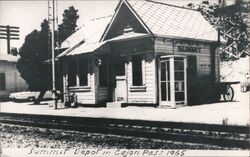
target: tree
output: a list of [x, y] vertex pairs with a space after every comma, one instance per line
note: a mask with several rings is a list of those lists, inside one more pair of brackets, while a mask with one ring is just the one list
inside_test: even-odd
[[61, 43], [72, 34], [75, 32], [77, 26], [76, 22], [77, 24], [77, 20], [79, 17], [79, 15], [77, 15], [78, 10], [77, 10], [72, 6], [70, 7], [66, 10], [64, 11], [63, 16], [62, 24], [60, 24], [58, 30], [59, 44]]
[[[19, 51], [20, 57], [17, 63], [17, 68], [21, 74], [21, 75], [27, 83], [29, 87], [29, 90], [34, 91], [40, 91], [39, 97], [35, 100], [34, 104], [39, 104], [44, 95], [47, 90], [51, 89], [52, 85], [51, 78], [51, 68], [50, 64], [51, 54], [51, 50], [50, 46], [51, 40], [49, 34], [49, 25], [48, 20], [45, 19], [41, 24], [41, 31], [34, 30], [29, 34], [25, 37], [25, 41]], [[59, 27], [60, 29], [58, 34], [60, 35], [61, 42], [73, 33], [76, 28], [76, 21], [79, 17], [77, 14], [77, 10], [74, 9], [74, 7], [70, 7], [69, 10], [65, 10], [64, 13], [63, 23]], [[60, 71], [57, 68], [56, 71]], [[55, 41], [57, 38], [55, 36]], [[57, 34], [57, 32], [54, 33]]]
[[[249, 2], [242, 0], [238, 0], [232, 7], [232, 9], [227, 9], [230, 10], [222, 14], [221, 13], [225, 11], [225, 9], [221, 11], [220, 15], [218, 17], [218, 8], [222, 8], [226, 6], [225, 0], [219, 0], [219, 5], [217, 4], [209, 4], [209, 2], [208, 1], [204, 1], [200, 4], [194, 5], [192, 3], [187, 5], [189, 6], [188, 7], [198, 10], [203, 15], [206, 20], [218, 30], [220, 30], [220, 34], [227, 40], [226, 45], [223, 45], [220, 50], [220, 55], [222, 62], [223, 60], [234, 59], [238, 59], [239, 57], [243, 57], [247, 55], [250, 55], [250, 52], [248, 52], [249, 46], [250, 46], [247, 34], [247, 26], [246, 21], [247, 17], [245, 12], [248, 11], [249, 13], [249, 7], [250, 2]], [[242, 8], [237, 10], [233, 9], [234, 8]]]
[[14, 56], [17, 56], [19, 52], [18, 52], [17, 48], [12, 47], [10, 53], [11, 54]]
[[[41, 23], [41, 31], [36, 30], [32, 31], [29, 35], [26, 36], [25, 41], [21, 48], [20, 49], [20, 58], [17, 63], [17, 68], [19, 71], [21, 75], [27, 83], [31, 91], [41, 91], [41, 96], [43, 96], [45, 92], [45, 91], [49, 89], [51, 84], [50, 82], [50, 78], [51, 74], [50, 69], [48, 65], [44, 64], [44, 61], [49, 59], [50, 57], [49, 53], [48, 52], [48, 22], [49, 21], [45, 20]], [[38, 104], [40, 102], [39, 98], [38, 100]]]

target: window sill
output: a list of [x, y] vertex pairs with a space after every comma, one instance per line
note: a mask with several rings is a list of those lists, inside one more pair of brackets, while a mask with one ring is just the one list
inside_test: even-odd
[[130, 89], [131, 92], [146, 92], [146, 86], [131, 86]]
[[73, 92], [90, 92], [91, 91], [91, 87], [89, 86], [76, 86], [72, 87], [69, 87], [69, 90]]

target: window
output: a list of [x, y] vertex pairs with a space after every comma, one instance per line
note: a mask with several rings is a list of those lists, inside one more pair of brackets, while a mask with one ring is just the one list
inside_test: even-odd
[[143, 74], [142, 69], [142, 56], [135, 56], [133, 57], [132, 58], [132, 85], [135, 86], [142, 86], [143, 84], [143, 77], [142, 74], [143, 76], [142, 72]]
[[102, 86], [107, 86], [108, 82], [108, 77], [107, 79], [108, 75], [108, 69], [107, 65], [108, 66], [106, 57], [102, 57], [100, 60], [99, 65], [99, 85]]
[[80, 60], [79, 63], [79, 70], [78, 74], [79, 80], [79, 85], [82, 86], [88, 86], [88, 60]]
[[68, 66], [68, 77], [69, 85], [70, 87], [77, 86], [88, 86], [88, 61], [86, 60], [70, 60]]
[[0, 73], [0, 90], [6, 90], [6, 84], [5, 73]]

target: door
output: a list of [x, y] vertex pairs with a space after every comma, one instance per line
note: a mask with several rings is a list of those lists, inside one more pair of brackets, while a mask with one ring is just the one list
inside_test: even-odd
[[125, 58], [121, 57], [117, 58], [116, 59], [116, 64], [114, 65], [115, 67], [115, 97], [114, 101], [125, 102], [127, 101], [127, 87], [125, 71], [125, 66], [126, 62]]
[[159, 85], [160, 89], [159, 93], [160, 97], [160, 106], [164, 107], [165, 106], [171, 107], [173, 108], [177, 106], [175, 105], [181, 104], [186, 105], [187, 95], [186, 91], [187, 87], [186, 80], [186, 59], [185, 57], [175, 56], [168, 57], [167, 55], [166, 57], [161, 57], [160, 62], [159, 71]]
[[116, 76], [116, 81], [115, 96], [115, 101], [126, 102], [127, 98], [126, 78], [125, 76]]
[[171, 92], [170, 71], [170, 62], [169, 58], [167, 59], [161, 60], [160, 63], [160, 105], [168, 105], [171, 101]]

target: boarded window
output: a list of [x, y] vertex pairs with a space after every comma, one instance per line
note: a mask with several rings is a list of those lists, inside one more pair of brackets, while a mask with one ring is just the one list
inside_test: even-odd
[[108, 72], [108, 66], [106, 57], [102, 57], [100, 60], [99, 67], [99, 85], [102, 86], [107, 86], [108, 84], [108, 77], [107, 79], [108, 75], [107, 76]]
[[0, 90], [6, 90], [6, 82], [5, 73], [0, 73]]
[[132, 82], [133, 80], [132, 85], [135, 86], [141, 86], [143, 85], [142, 70], [142, 56], [134, 56], [132, 59]]
[[77, 65], [75, 60], [71, 60], [70, 62], [69, 60], [68, 69], [68, 80], [69, 86], [76, 86], [76, 75], [77, 69], [76, 65]]
[[86, 60], [80, 60], [79, 63], [79, 76], [78, 74], [79, 78], [79, 82], [80, 86], [88, 86], [88, 60], [84, 59]]

